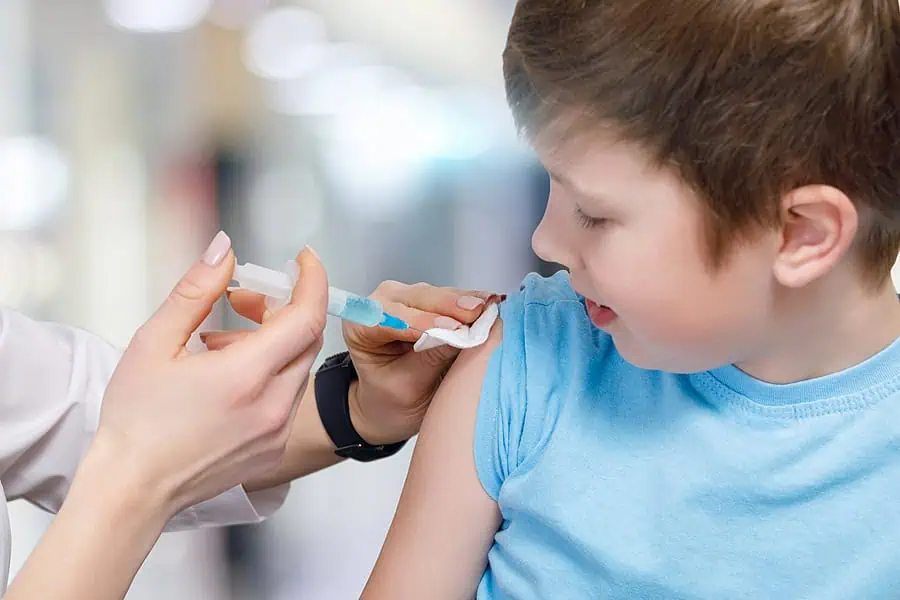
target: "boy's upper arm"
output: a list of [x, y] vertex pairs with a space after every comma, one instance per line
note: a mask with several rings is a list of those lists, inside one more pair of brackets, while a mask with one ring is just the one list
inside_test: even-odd
[[502, 322], [498, 321], [485, 345], [461, 354], [438, 390], [423, 424], [401, 499], [384, 547], [363, 595], [366, 600], [405, 598], [473, 598], [486, 565], [487, 554], [501, 521], [499, 508], [483, 488], [476, 471], [474, 455], [474, 431], [481, 392], [490, 359], [502, 338]]

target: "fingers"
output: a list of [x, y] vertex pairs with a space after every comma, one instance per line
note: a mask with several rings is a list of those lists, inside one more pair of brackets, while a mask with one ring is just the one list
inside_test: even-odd
[[[423, 332], [436, 327], [454, 330], [464, 325], [453, 318], [408, 307], [404, 304], [395, 302], [383, 302], [383, 307], [385, 311], [410, 325], [410, 329], [401, 330], [384, 327], [367, 327], [348, 322], [343, 323], [345, 341], [350, 346], [356, 349], [363, 349], [380, 353], [395, 354], [394, 342], [411, 344], [416, 342]], [[409, 351], [408, 346], [403, 351]]]
[[[390, 354], [396, 354], [395, 342], [414, 343], [421, 336], [420, 332], [436, 327], [444, 329], [454, 329], [463, 324], [472, 324], [482, 313], [487, 301], [492, 301], [495, 295], [483, 292], [462, 290], [451, 288], [440, 288], [423, 283], [411, 285], [388, 281], [378, 286], [372, 297], [381, 301], [387, 312], [405, 321], [414, 329], [400, 331], [382, 327], [368, 328], [345, 322], [343, 328], [345, 341], [351, 348], [372, 352]], [[447, 350], [441, 350], [438, 354], [444, 354]]]
[[492, 296], [488, 293], [475, 291], [466, 291], [453, 288], [437, 287], [422, 283], [410, 285], [389, 281], [381, 284], [371, 296], [385, 302], [393, 302], [430, 313], [447, 316], [466, 324], [472, 323], [483, 311], [486, 300]]
[[214, 351], [221, 350], [253, 333], [247, 329], [242, 331], [220, 331], [204, 332], [200, 333], [200, 338], [209, 351]]
[[248, 290], [239, 289], [232, 291], [228, 291], [226, 295], [229, 302], [236, 313], [256, 323], [262, 323], [266, 316], [267, 309], [265, 296]]
[[273, 314], [254, 333], [234, 342], [228, 350], [232, 350], [240, 362], [257, 365], [268, 372], [274, 373], [279, 371], [312, 346], [321, 338], [325, 326], [328, 297], [328, 284], [325, 270], [315, 253], [306, 248], [298, 257], [299, 275], [290, 303]]
[[394, 332], [406, 334], [410, 341], [416, 341], [422, 332], [435, 328], [455, 330], [465, 325], [454, 318], [444, 315], [413, 308], [398, 302], [387, 302], [382, 305], [388, 313], [404, 320], [412, 329], [400, 331], [383, 328], [385, 335]]
[[177, 356], [193, 333], [210, 313], [215, 302], [221, 297], [230, 281], [234, 266], [234, 255], [231, 249], [231, 239], [223, 232], [218, 232], [203, 257], [193, 265], [177, 284], [168, 297], [155, 313], [139, 330], [132, 345], [155, 352], [163, 352], [170, 356]]

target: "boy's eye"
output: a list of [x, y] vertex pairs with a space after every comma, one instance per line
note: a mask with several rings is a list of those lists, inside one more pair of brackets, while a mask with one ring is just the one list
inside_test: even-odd
[[606, 223], [608, 219], [602, 218], [592, 217], [584, 213], [580, 208], [576, 207], [575, 212], [579, 225], [587, 229], [591, 229], [602, 225]]

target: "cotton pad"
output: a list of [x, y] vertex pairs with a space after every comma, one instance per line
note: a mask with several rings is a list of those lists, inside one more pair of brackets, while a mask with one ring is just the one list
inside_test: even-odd
[[445, 345], [449, 345], [456, 348], [465, 349], [476, 347], [486, 342], [491, 330], [499, 315], [499, 305], [495, 302], [488, 304], [481, 316], [470, 326], [463, 326], [455, 330], [436, 328], [429, 329], [421, 336], [414, 346], [414, 351], [419, 352]]

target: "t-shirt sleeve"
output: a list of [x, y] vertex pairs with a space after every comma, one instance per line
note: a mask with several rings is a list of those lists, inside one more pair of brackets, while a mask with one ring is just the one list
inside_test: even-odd
[[518, 436], [514, 434], [521, 426], [525, 404], [525, 377], [524, 332], [521, 325], [524, 307], [520, 296], [513, 296], [500, 306], [500, 317], [503, 322], [503, 337], [501, 343], [492, 354], [483, 384], [476, 418], [474, 450], [476, 471], [487, 494], [496, 501], [499, 496], [501, 486], [514, 467], [510, 460], [511, 452], [518, 444]]
[[475, 424], [474, 456], [477, 474], [487, 494], [497, 502], [503, 484], [512, 476], [524, 473], [536, 462], [551, 436], [561, 409], [561, 398], [552, 392], [556, 361], [561, 347], [559, 313], [554, 297], [559, 295], [554, 289], [564, 286], [565, 293], [571, 294], [565, 279], [528, 276], [520, 290], [500, 306], [500, 317], [503, 323], [502, 341], [491, 356], [483, 384]]

